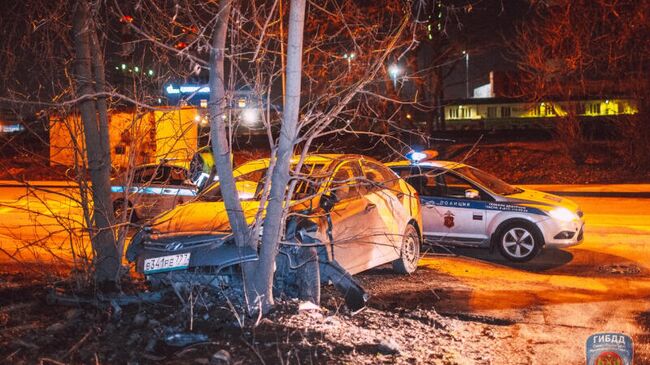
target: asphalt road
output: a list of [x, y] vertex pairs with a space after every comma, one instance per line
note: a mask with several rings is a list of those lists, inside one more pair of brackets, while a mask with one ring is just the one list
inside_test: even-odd
[[[633, 335], [638, 363], [650, 363], [650, 199], [614, 198], [582, 198], [573, 198], [583, 207], [586, 222], [585, 239], [581, 245], [561, 250], [545, 250], [530, 263], [512, 264], [504, 260], [496, 253], [473, 249], [431, 249], [421, 260], [419, 269], [413, 276], [401, 277], [382, 267], [358, 276], [373, 296], [369, 305], [380, 308], [399, 307], [433, 307], [439, 312], [474, 321], [482, 321], [504, 327], [509, 336], [493, 339], [494, 346], [503, 346], [521, 354], [521, 363], [584, 363], [584, 342], [591, 333], [610, 331]], [[71, 260], [73, 248], [77, 256], [83, 252], [87, 238], [82, 229], [83, 213], [72, 190], [58, 189], [28, 194], [24, 188], [1, 188], [0, 193], [0, 261], [4, 267], [19, 261], [54, 263]]]
[[362, 275], [363, 282], [373, 294], [371, 305], [378, 307], [434, 307], [439, 313], [506, 326], [509, 336], [494, 339], [490, 346], [503, 346], [511, 348], [516, 363], [584, 363], [585, 342], [588, 336], [597, 332], [621, 332], [631, 335], [635, 341], [636, 363], [650, 363], [650, 217], [650, 199], [608, 198], [573, 198], [584, 208], [586, 221], [585, 240], [581, 245], [561, 250], [547, 249], [529, 263], [513, 264], [506, 261], [496, 252], [474, 249], [436, 249], [426, 254], [420, 263], [419, 271], [410, 278], [400, 278], [388, 270], [378, 269]]

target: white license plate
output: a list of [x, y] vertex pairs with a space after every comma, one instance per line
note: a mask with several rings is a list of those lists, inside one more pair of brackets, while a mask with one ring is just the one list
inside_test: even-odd
[[145, 259], [144, 264], [144, 273], [149, 274], [159, 272], [185, 269], [189, 267], [190, 257], [190, 253], [184, 253], [182, 254], [172, 255], [153, 258]]

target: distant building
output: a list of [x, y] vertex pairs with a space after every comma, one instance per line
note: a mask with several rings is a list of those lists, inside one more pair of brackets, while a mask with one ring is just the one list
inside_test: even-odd
[[606, 118], [613, 119], [626, 115], [632, 115], [638, 113], [638, 108], [635, 100], [625, 97], [600, 98], [587, 96], [570, 100], [564, 100], [556, 98], [534, 102], [512, 96], [516, 88], [515, 76], [507, 73], [491, 71], [489, 75], [488, 83], [473, 89], [473, 98], [452, 100], [447, 101], [444, 107], [444, 117], [446, 130], [471, 129], [513, 129], [536, 128], [549, 128], [562, 117], [573, 115], [582, 120], [596, 120]]
[[[118, 169], [127, 167], [130, 163], [135, 165], [147, 163], [155, 163], [165, 160], [171, 160], [180, 165], [188, 166], [191, 159], [198, 148], [198, 129], [205, 117], [198, 108], [191, 107], [185, 108], [170, 108], [166, 110], [147, 111], [136, 114], [133, 110], [115, 111], [109, 115], [109, 129], [111, 153], [111, 160], [113, 167]], [[80, 163], [80, 159], [85, 158], [84, 152], [84, 143], [82, 124], [78, 114], [73, 114], [65, 117], [55, 116], [50, 116], [50, 164], [58, 164], [68, 166], [73, 166]]]
[[528, 102], [516, 99], [487, 97], [457, 100], [448, 102], [444, 109], [445, 124], [448, 130], [469, 129], [510, 129], [533, 128], [548, 128], [561, 117], [566, 116], [571, 113], [581, 119], [594, 119], [607, 117], [614, 118], [625, 115], [632, 115], [639, 112], [635, 100], [628, 98], [621, 98], [603, 99], [589, 98], [567, 101], [556, 101]]

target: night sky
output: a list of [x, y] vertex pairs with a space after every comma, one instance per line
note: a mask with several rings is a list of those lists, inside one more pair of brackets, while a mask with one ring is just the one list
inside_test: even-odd
[[[467, 14], [460, 27], [457, 23], [451, 24], [448, 30], [449, 36], [467, 44], [467, 48], [470, 52], [469, 67], [470, 97], [474, 88], [484, 84], [488, 82], [488, 75], [491, 70], [504, 71], [515, 71], [516, 67], [512, 61], [513, 57], [508, 55], [507, 42], [513, 35], [516, 27], [522, 23], [531, 12], [529, 2], [524, 0], [479, 0], [472, 3], [471, 11]], [[465, 98], [465, 61], [459, 53], [459, 63], [446, 81], [445, 99], [451, 99]]]

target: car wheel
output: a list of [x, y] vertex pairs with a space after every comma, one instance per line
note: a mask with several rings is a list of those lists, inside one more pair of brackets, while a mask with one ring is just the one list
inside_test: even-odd
[[409, 224], [402, 238], [402, 244], [400, 252], [400, 258], [399, 258], [392, 262], [393, 269], [398, 273], [403, 274], [410, 274], [416, 271], [420, 255], [420, 248], [421, 244], [419, 235], [415, 227]]
[[[117, 222], [120, 222], [123, 216], [126, 216], [128, 221], [131, 222], [136, 222], [138, 218], [132, 205], [130, 202], [125, 203], [123, 200], [116, 200], [113, 204], [113, 209], [115, 218]], [[126, 208], [126, 215], [124, 214]]]
[[537, 255], [542, 246], [543, 239], [537, 228], [533, 224], [525, 222], [514, 222], [504, 226], [499, 232], [497, 236], [497, 243], [503, 257], [514, 262], [525, 262], [530, 260]]

